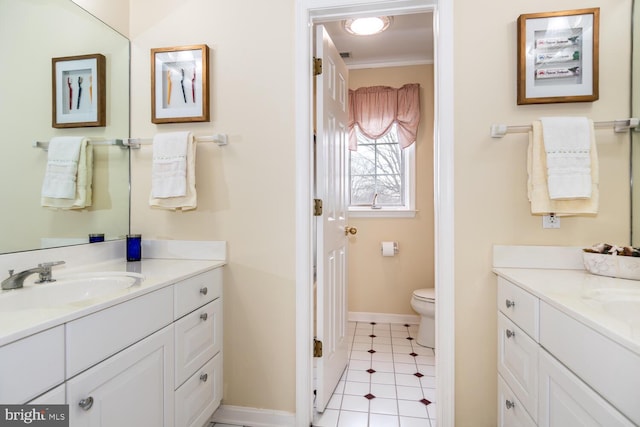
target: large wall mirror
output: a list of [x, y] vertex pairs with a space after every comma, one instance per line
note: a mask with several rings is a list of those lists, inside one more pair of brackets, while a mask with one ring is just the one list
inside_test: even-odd
[[[129, 71], [130, 45], [127, 39], [74, 3], [70, 0], [0, 0], [0, 53], [2, 60], [0, 70], [0, 198], [2, 205], [0, 212], [0, 253], [5, 253], [76, 244], [88, 243], [88, 234], [103, 233], [107, 241], [122, 238], [129, 230], [129, 149], [111, 145], [93, 145], [93, 194], [91, 207], [77, 210], [52, 209], [41, 205], [41, 192], [48, 152], [41, 148], [33, 148], [34, 141], [48, 142], [53, 136], [86, 136], [95, 140], [126, 139], [129, 135]], [[106, 60], [106, 127], [52, 128], [52, 58], [82, 55], [103, 54]], [[87, 84], [83, 90], [90, 90]]]
[[[640, 132], [633, 130], [631, 138], [631, 200], [631, 244], [635, 247], [640, 247]], [[631, 113], [632, 117], [640, 117], [640, 1], [634, 0], [632, 11], [632, 77], [631, 88], [632, 92], [631, 101]]]

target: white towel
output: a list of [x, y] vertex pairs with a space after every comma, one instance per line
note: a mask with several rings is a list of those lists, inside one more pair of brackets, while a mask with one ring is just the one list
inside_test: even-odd
[[184, 210], [195, 209], [197, 205], [197, 197], [195, 185], [195, 159], [196, 155], [195, 142], [191, 132], [176, 132], [155, 135], [153, 143], [152, 186], [149, 202], [151, 207], [175, 210], [180, 209]]
[[42, 197], [58, 199], [74, 199], [76, 192], [76, 182], [81, 143], [87, 139], [80, 137], [53, 137], [49, 143], [47, 164], [41, 193]]
[[547, 162], [542, 133], [542, 125], [540, 121], [533, 121], [532, 129], [529, 133], [529, 139], [527, 163], [528, 179], [528, 197], [531, 203], [531, 213], [535, 215], [543, 215], [554, 213], [559, 216], [584, 215], [594, 215], [598, 213], [599, 201], [599, 166], [595, 138], [592, 131], [590, 151], [591, 161], [591, 197], [588, 199], [550, 200], [547, 182]]
[[541, 117], [544, 144], [547, 162], [547, 175], [549, 194], [551, 200], [584, 199], [591, 197], [591, 161], [590, 156], [592, 129], [592, 124], [590, 120], [584, 117]]
[[92, 187], [93, 165], [93, 147], [85, 137], [80, 144], [80, 152], [78, 161], [76, 177], [75, 194], [73, 199], [68, 199], [45, 197], [41, 197], [41, 205], [45, 207], [64, 209], [83, 209], [92, 205]]

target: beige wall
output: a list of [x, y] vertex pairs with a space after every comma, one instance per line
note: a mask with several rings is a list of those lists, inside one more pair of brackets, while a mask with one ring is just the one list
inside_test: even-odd
[[[418, 212], [415, 218], [350, 218], [350, 224], [358, 227], [358, 234], [350, 238], [349, 253], [349, 312], [362, 312], [404, 314], [415, 314], [410, 305], [411, 294], [416, 288], [433, 287], [434, 274], [433, 269], [434, 250], [433, 223], [433, 65], [418, 65], [414, 66], [349, 70], [349, 85], [351, 89], [368, 86], [381, 85], [399, 87], [407, 83], [419, 83], [421, 87], [421, 120], [416, 145], [416, 208]], [[394, 257], [381, 257], [380, 246], [381, 241], [397, 241], [401, 252]]]
[[[583, 115], [600, 122], [629, 116], [629, 29], [631, 0], [613, 2], [566, 0], [544, 0], [533, 3], [511, 2], [479, 2], [472, 0], [456, 0], [454, 4], [455, 28], [454, 39], [455, 141], [455, 235], [456, 427], [490, 427], [496, 424], [496, 279], [491, 270], [491, 244], [588, 245], [599, 242], [629, 243], [629, 184], [628, 173], [629, 155], [628, 134], [618, 135], [611, 130], [597, 130], [600, 165], [600, 213], [593, 218], [562, 218], [560, 230], [541, 229], [541, 217], [530, 215], [530, 206], [526, 197], [526, 134], [510, 134], [501, 139], [491, 139], [488, 134], [491, 123], [523, 125], [543, 115]], [[584, 8], [600, 6], [600, 99], [592, 103], [577, 103], [516, 106], [516, 21], [519, 14]]]
[[[225, 274], [224, 299], [224, 404], [291, 411], [295, 410], [295, 233], [294, 178], [293, 43], [294, 14], [292, 0], [260, 1], [227, 1], [193, 0], [187, 3], [165, 0], [131, 0], [132, 80], [132, 136], [148, 137], [160, 132], [191, 129], [195, 135], [229, 134], [229, 145], [221, 148], [213, 144], [198, 144], [196, 174], [198, 197], [198, 210], [180, 213], [149, 209], [148, 203], [150, 187], [151, 148], [147, 146], [132, 154], [132, 230], [146, 237], [203, 240], [224, 240], [228, 242], [229, 262]], [[150, 48], [207, 43], [210, 49], [211, 121], [204, 123], [152, 125], [151, 120], [150, 95]]]
[[[150, 160], [148, 149], [137, 153], [133, 161], [133, 229], [148, 237], [228, 240], [230, 249], [225, 288], [225, 403], [293, 411], [295, 390], [294, 377], [294, 200], [293, 21], [294, 0], [229, 2], [193, 0], [186, 7], [174, 1], [131, 0], [130, 28], [133, 43], [132, 80], [132, 135], [149, 136], [158, 131], [190, 128], [197, 133], [223, 132], [231, 135], [228, 148], [204, 146], [198, 148], [199, 210], [184, 214], [152, 211], [146, 206]], [[601, 2], [590, 0], [544, 0], [528, 5], [516, 2], [479, 2], [472, 0], [454, 1], [454, 106], [455, 140], [442, 142], [455, 144], [455, 281], [441, 286], [455, 286], [456, 382], [456, 427], [490, 427], [496, 425], [496, 281], [491, 269], [491, 244], [588, 245], [600, 241], [627, 243], [629, 231], [628, 137], [604, 130], [597, 133], [601, 170], [601, 211], [595, 218], [563, 218], [560, 230], [542, 230], [540, 217], [530, 216], [526, 193], [526, 135], [516, 134], [497, 140], [487, 136], [491, 123], [526, 124], [543, 115], [584, 115], [600, 121], [629, 116], [629, 17], [631, 1]], [[600, 101], [585, 103], [516, 106], [516, 19], [519, 14], [601, 6], [600, 63]], [[203, 124], [154, 126], [150, 123], [149, 48], [206, 42], [212, 49], [212, 122]]]

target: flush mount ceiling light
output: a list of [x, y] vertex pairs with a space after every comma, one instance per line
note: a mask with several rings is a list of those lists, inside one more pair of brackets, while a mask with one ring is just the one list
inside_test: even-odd
[[344, 27], [347, 32], [354, 35], [371, 35], [380, 33], [386, 30], [390, 25], [392, 18], [387, 16], [382, 16], [380, 17], [371, 17], [350, 19], [344, 20]]

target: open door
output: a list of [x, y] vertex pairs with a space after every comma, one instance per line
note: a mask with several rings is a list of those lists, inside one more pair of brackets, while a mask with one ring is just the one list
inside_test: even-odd
[[316, 348], [322, 347], [321, 356], [316, 356], [316, 411], [323, 412], [348, 363], [347, 320], [347, 231], [354, 233], [356, 229], [348, 229], [348, 199], [347, 154], [348, 146], [347, 135], [348, 113], [348, 69], [323, 26], [317, 25], [315, 35], [315, 60], [321, 59], [321, 73], [316, 76], [316, 156], [315, 198], [322, 200], [322, 213], [316, 212], [317, 285], [316, 296]]

